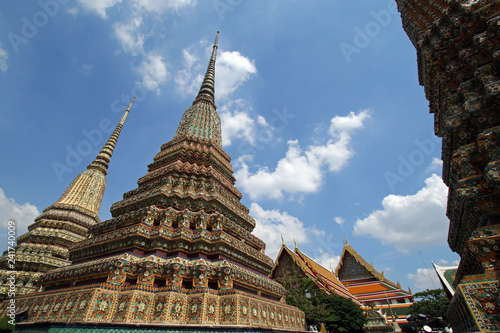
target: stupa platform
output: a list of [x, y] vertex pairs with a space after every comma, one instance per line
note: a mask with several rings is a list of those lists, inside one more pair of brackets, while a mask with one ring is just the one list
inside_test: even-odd
[[[25, 332], [67, 332], [60, 329], [80, 329], [84, 332], [91, 332], [104, 329], [108, 324], [122, 331], [128, 327], [136, 327], [141, 330], [153, 327], [159, 331], [171, 330], [177, 327], [188, 325], [199, 330], [238, 332], [242, 330], [249, 331], [256, 329], [298, 331], [304, 330], [305, 324], [304, 313], [296, 308], [279, 301], [266, 300], [261, 297], [240, 290], [218, 291], [208, 288], [187, 289], [175, 286], [154, 287], [141, 285], [136, 285], [121, 287], [107, 282], [91, 285], [30, 294], [16, 297], [16, 312], [28, 311], [28, 319], [16, 327], [16, 331]], [[99, 323], [99, 327], [91, 326]]]

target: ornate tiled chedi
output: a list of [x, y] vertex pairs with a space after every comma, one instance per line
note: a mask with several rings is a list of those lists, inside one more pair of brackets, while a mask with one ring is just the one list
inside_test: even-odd
[[381, 314], [379, 309], [378, 311], [372, 308], [366, 311], [365, 314], [367, 321], [363, 328], [363, 332], [368, 333], [384, 333], [395, 332], [394, 325], [388, 324], [386, 318]]
[[[468, 299], [472, 287], [468, 285], [469, 278], [490, 275], [498, 270], [497, 258], [500, 252], [497, 248], [491, 248], [490, 256], [496, 260], [487, 264], [477, 255], [485, 250], [471, 243], [480, 245], [483, 231], [493, 232], [487, 238], [492, 239], [498, 237], [498, 229], [489, 227], [498, 225], [500, 221], [499, 169], [500, 163], [500, 114], [499, 110], [500, 92], [500, 0], [460, 0], [444, 1], [416, 0], [396, 0], [403, 22], [403, 26], [416, 49], [420, 84], [424, 86], [434, 120], [435, 132], [442, 140], [443, 179], [449, 188], [447, 214], [450, 219], [448, 241], [450, 248], [462, 257], [455, 278], [455, 294], [447, 316], [455, 332], [474, 331], [496, 331], [500, 322], [498, 317], [489, 315], [488, 306], [472, 306]], [[477, 287], [479, 294], [482, 287]]]
[[191, 107], [185, 111], [173, 140], [163, 145], [148, 168], [146, 175], [139, 179], [137, 188], [124, 194], [123, 199], [113, 204], [111, 208], [112, 219], [89, 226], [89, 237], [71, 246], [69, 252], [70, 266], [53, 269], [46, 274], [42, 282], [45, 291], [16, 298], [17, 303], [28, 310], [28, 326], [33, 327], [42, 322], [119, 324], [124, 326], [140, 324], [183, 325], [237, 325], [294, 330], [304, 330], [305, 326], [304, 312], [284, 303], [284, 287], [269, 277], [274, 264], [264, 253], [265, 243], [251, 234], [256, 222], [248, 215], [248, 209], [240, 203], [241, 193], [236, 189], [230, 158], [221, 146], [221, 127], [214, 100], [214, 82], [217, 42], [216, 38], [209, 64], [199, 92]]
[[114, 131], [98, 155], [87, 168], [74, 179], [57, 202], [45, 209], [28, 228], [28, 232], [17, 238], [17, 245], [6, 251], [0, 259], [0, 295], [6, 295], [10, 287], [8, 279], [12, 274], [16, 274], [16, 284], [15, 293], [19, 295], [34, 292], [39, 288], [41, 278], [48, 270], [69, 265], [69, 248], [74, 244], [87, 238], [89, 227], [101, 222], [98, 216], [106, 185], [106, 178], [108, 166], [122, 128], [132, 105], [133, 99]]
[[395, 319], [398, 324], [403, 324], [407, 323], [406, 316], [408, 314], [409, 308], [413, 303], [413, 297], [410, 290], [406, 291], [402, 290], [400, 283], [396, 284], [384, 277], [383, 272], [378, 272], [374, 267], [372, 263], [369, 264], [359, 253], [352, 248], [348, 242], [344, 238], [344, 248], [335, 272], [339, 279], [345, 286], [362, 304], [362, 308], [369, 313], [372, 309], [382, 312], [387, 315], [391, 324]]

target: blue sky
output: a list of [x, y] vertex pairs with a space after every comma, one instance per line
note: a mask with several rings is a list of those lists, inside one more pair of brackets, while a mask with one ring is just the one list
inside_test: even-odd
[[[184, 110], [191, 105], [205, 72], [216, 31], [220, 30], [216, 75], [216, 103], [222, 120], [223, 148], [230, 154], [242, 200], [258, 223], [254, 233], [267, 243], [267, 254], [275, 259], [283, 237], [290, 248], [296, 243], [303, 252], [334, 270], [342, 250], [342, 237], [388, 278], [416, 291], [439, 286], [430, 261], [447, 266], [460, 258], [447, 247], [446, 187], [441, 180], [441, 140], [433, 135], [433, 116], [418, 81], [415, 49], [404, 32], [393, 0], [326, 1], [158, 0], [43, 0], [26, 2], [0, 2], [0, 133], [2, 162], [0, 176], [0, 215], [4, 228], [8, 219], [15, 218], [20, 235], [43, 209], [56, 201], [74, 177], [90, 163], [110, 135], [110, 122], [114, 128], [133, 95], [137, 96], [110, 164], [107, 187], [99, 215], [103, 221], [110, 218], [109, 207], [135, 186], [162, 144], [172, 139]], [[6, 236], [0, 245], [6, 247]]]

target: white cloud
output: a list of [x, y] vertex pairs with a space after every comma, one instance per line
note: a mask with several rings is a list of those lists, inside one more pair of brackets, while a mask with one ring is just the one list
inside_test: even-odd
[[369, 235], [380, 240], [385, 244], [394, 245], [399, 251], [406, 252], [412, 247], [420, 247], [434, 245], [442, 245], [446, 243], [447, 234], [449, 221], [445, 215], [448, 189], [441, 179], [435, 173], [425, 180], [426, 185], [414, 195], [389, 195], [382, 200], [383, 209], [372, 212], [368, 217], [356, 221], [354, 228], [354, 235]]
[[[217, 56], [215, 75], [216, 75], [215, 86], [216, 100], [226, 99], [240, 86], [251, 77], [251, 75], [257, 72], [254, 62], [237, 51], [224, 51], [219, 49]], [[205, 40], [199, 42], [191, 45], [187, 48], [183, 50], [184, 67], [177, 72], [175, 79], [178, 92], [185, 96], [194, 96], [200, 87], [207, 67], [212, 49], [212, 44]]]
[[216, 91], [217, 97], [222, 99], [227, 97], [231, 94], [242, 84], [249, 79], [251, 74], [255, 74], [257, 70], [254, 62], [237, 51], [223, 51], [217, 56], [216, 69]]
[[441, 284], [437, 275], [434, 269], [418, 268], [416, 274], [410, 274], [412, 273], [407, 274], [408, 279], [413, 281], [415, 287], [422, 289], [434, 289], [441, 288]]
[[131, 53], [134, 56], [139, 54], [144, 53], [143, 47], [144, 45], [144, 35], [137, 31], [142, 24], [142, 17], [136, 17], [129, 20], [127, 24], [122, 23], [118, 23], [113, 26], [116, 36], [120, 42], [125, 52]]
[[0, 42], [0, 70], [4, 72], [6, 72], [8, 68], [7, 62], [6, 62], [8, 57], [8, 53], [4, 48], [3, 50], [2, 46]]
[[449, 265], [449, 261], [444, 259], [442, 259], [438, 261], [437, 264], [441, 266], [447, 266]]
[[176, 88], [177, 92], [186, 97], [187, 96], [194, 98], [196, 95], [201, 85], [203, 78], [204, 73], [202, 67], [200, 60], [200, 56], [196, 54], [200, 51], [195, 48], [206, 44], [206, 41], [200, 41], [199, 45], [193, 45], [183, 50], [183, 56], [184, 68], [178, 71], [174, 79], [176, 84]]
[[155, 91], [159, 94], [160, 91], [159, 86], [167, 81], [169, 75], [170, 75], [164, 62], [162, 57], [158, 55], [153, 54], [149, 54], [142, 62], [138, 69], [138, 70], [142, 77], [142, 83], [147, 89]]
[[339, 225], [343, 225], [341, 224], [345, 223], [345, 219], [341, 217], [334, 217], [334, 221]]
[[83, 63], [85, 64], [81, 64], [81, 68], [82, 72], [86, 75], [90, 75], [91, 74], [93, 69], [93, 65], [91, 64], [87, 64]]
[[363, 121], [369, 117], [367, 110], [364, 110], [358, 114], [352, 111], [346, 116], [336, 116], [331, 119], [329, 131], [330, 135], [334, 136], [341, 135], [345, 133], [349, 134], [355, 130], [363, 127]]
[[340, 256], [332, 254], [328, 252], [323, 250], [322, 248], [319, 248], [319, 257], [314, 258], [313, 260], [315, 261], [325, 268], [329, 270], [330, 270], [334, 271], [340, 260]]
[[16, 232], [17, 236], [19, 236], [27, 231], [27, 227], [34, 222], [34, 220], [40, 213], [37, 208], [37, 207], [28, 203], [20, 204], [16, 203], [14, 199], [6, 197], [4, 191], [0, 187], [0, 216], [2, 216], [2, 220], [0, 221], [0, 225], [5, 228], [9, 227], [8, 226], [8, 221], [12, 220], [16, 222]]
[[162, 13], [166, 11], [171, 10], [177, 11], [183, 8], [188, 6], [192, 6], [195, 4], [195, 0], [134, 0], [134, 3], [137, 8], [152, 12], [158, 13]]
[[97, 14], [103, 18], [107, 18], [107, 14], [106, 12], [108, 8], [110, 8], [119, 3], [123, 0], [78, 0], [78, 3], [86, 10], [93, 12]]
[[186, 64], [189, 68], [198, 61], [199, 61], [199, 58], [195, 55], [190, 53], [189, 50], [190, 49], [183, 49], [183, 57]]
[[427, 169], [426, 172], [433, 172], [438, 171], [436, 172], [441, 172], [443, 164], [443, 162], [441, 159], [434, 157], [431, 163]]
[[272, 136], [272, 130], [263, 116], [258, 115], [256, 120], [251, 117], [250, 114], [253, 110], [249, 103], [243, 99], [237, 99], [226, 103], [217, 110], [221, 118], [222, 138], [222, 146], [230, 146], [234, 138], [242, 139], [253, 146], [256, 140], [262, 142], [271, 140]]
[[288, 141], [288, 149], [285, 156], [278, 161], [275, 169], [271, 171], [266, 167], [259, 168], [255, 173], [250, 173], [246, 156], [238, 160], [239, 169], [235, 174], [239, 187], [249, 194], [250, 198], [254, 200], [265, 197], [276, 199], [282, 198], [284, 192], [291, 194], [300, 194], [316, 192], [321, 186], [326, 168], [331, 172], [336, 172], [342, 169], [355, 153], [350, 149], [351, 131], [363, 127], [363, 121], [369, 117], [368, 110], [362, 110], [357, 114], [352, 112], [346, 117], [335, 116], [332, 120], [330, 132], [333, 136], [325, 145], [311, 145], [303, 152], [297, 139]]
[[312, 234], [314, 235], [321, 234], [322, 232], [313, 227], [305, 227], [302, 221], [295, 217], [290, 215], [286, 212], [281, 212], [277, 209], [270, 210], [266, 210], [256, 203], [252, 203], [250, 207], [250, 215], [256, 220], [256, 226], [253, 232], [253, 234], [263, 240], [266, 244], [266, 254], [274, 260], [276, 259], [282, 244], [281, 236], [283, 236], [284, 241], [289, 244], [295, 241], [297, 244], [308, 243], [308, 234]]
[[71, 14], [71, 15], [75, 15], [78, 14], [78, 7], [74, 6], [76, 7], [71, 7], [67, 8], [67, 12]]

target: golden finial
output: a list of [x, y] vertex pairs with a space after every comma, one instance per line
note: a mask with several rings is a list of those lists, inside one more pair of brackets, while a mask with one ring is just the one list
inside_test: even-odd
[[408, 287], [408, 291], [412, 296], [412, 291], [410, 287]]
[[285, 244], [284, 239], [282, 233], [281, 235], [282, 244], [284, 247]]
[[349, 244], [348, 243], [348, 242], [346, 237], [344, 236], [343, 235], [342, 239], [344, 246]]
[[397, 284], [397, 288], [400, 289], [401, 289], [401, 284], [398, 280]]
[[384, 279], [385, 279], [383, 270], [381, 273], [381, 278]]
[[299, 249], [297, 247], [296, 241], [294, 236], [294, 242], [295, 250]]

